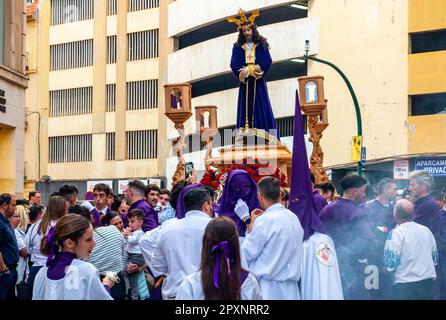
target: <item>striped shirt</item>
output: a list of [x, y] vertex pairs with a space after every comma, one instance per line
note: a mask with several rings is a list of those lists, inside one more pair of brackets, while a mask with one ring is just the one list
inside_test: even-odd
[[126, 259], [125, 254], [125, 242], [123, 237], [119, 230], [114, 226], [109, 226], [105, 227], [95, 228], [93, 237], [96, 243], [91, 255], [86, 261], [94, 265], [98, 270], [101, 275], [109, 271], [116, 272], [121, 272], [124, 268]]

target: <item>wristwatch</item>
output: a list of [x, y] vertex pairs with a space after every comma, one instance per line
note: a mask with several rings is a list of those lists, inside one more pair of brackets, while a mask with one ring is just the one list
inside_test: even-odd
[[245, 220], [245, 224], [248, 225], [251, 223], [251, 218], [249, 217]]

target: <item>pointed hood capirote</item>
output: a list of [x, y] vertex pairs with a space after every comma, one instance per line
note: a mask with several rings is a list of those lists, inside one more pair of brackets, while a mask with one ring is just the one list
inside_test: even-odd
[[290, 194], [290, 200], [289, 209], [297, 215], [304, 230], [304, 241], [313, 235], [315, 231], [325, 234], [329, 234], [320, 219], [316, 209], [311, 182], [309, 166], [305, 142], [303, 123], [298, 93], [296, 89], [296, 98], [295, 121], [293, 146], [292, 167]]

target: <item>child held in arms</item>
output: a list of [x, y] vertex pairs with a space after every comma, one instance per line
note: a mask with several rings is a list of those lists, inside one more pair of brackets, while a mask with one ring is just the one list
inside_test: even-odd
[[126, 251], [128, 255], [128, 263], [132, 263], [138, 265], [140, 271], [138, 271], [130, 274], [127, 270], [125, 273], [128, 286], [130, 289], [130, 296], [131, 300], [138, 300], [139, 296], [139, 288], [138, 281], [140, 274], [145, 266], [145, 262], [140, 248], [138, 243], [140, 239], [144, 234], [142, 230], [142, 226], [144, 221], [144, 212], [140, 209], [132, 209], [128, 214], [129, 227], [124, 230], [123, 235], [126, 240]]

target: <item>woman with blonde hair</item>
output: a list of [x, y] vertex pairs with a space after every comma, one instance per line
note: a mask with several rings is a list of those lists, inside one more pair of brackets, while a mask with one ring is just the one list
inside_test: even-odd
[[41, 268], [45, 266], [47, 259], [41, 252], [41, 244], [42, 240], [47, 234], [51, 227], [55, 226], [58, 220], [66, 214], [68, 213], [68, 208], [67, 201], [62, 196], [51, 196], [48, 202], [48, 205], [42, 219], [30, 227], [25, 239], [25, 244], [31, 257], [32, 266], [30, 269], [28, 281], [32, 288], [36, 274]]
[[16, 214], [17, 212], [20, 216], [20, 223], [17, 228], [24, 233], [22, 234], [25, 235], [29, 221], [29, 209], [23, 205], [17, 205], [16, 208]]

